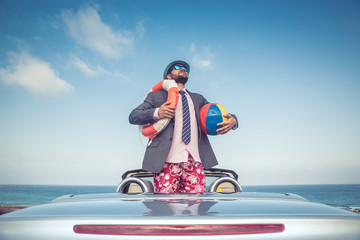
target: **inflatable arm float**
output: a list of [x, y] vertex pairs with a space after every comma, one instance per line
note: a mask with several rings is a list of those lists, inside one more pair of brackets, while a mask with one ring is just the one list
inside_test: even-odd
[[[151, 88], [151, 89], [148, 94], [153, 91], [166, 90], [168, 93], [167, 103], [169, 101], [171, 106], [176, 107], [177, 105], [179, 94], [178, 86], [174, 80], [166, 79], [159, 82]], [[139, 128], [143, 136], [153, 139], [162, 131], [166, 128], [170, 121], [170, 119], [168, 118], [163, 118], [152, 124], [148, 124], [139, 126]]]

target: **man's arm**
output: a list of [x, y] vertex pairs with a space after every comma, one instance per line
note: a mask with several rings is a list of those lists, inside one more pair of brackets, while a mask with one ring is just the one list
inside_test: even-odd
[[[217, 124], [217, 126], [221, 126], [217, 131], [218, 134], [224, 134], [231, 130], [234, 130], [238, 128], [238, 122], [237, 118], [235, 114], [232, 114], [228, 113], [230, 114], [225, 114], [224, 116], [227, 120], [221, 123]], [[200, 104], [201, 107], [209, 103], [202, 95], [198, 95], [201, 97]]]
[[162, 105], [161, 105], [158, 111], [158, 119], [167, 118], [172, 119], [175, 115], [175, 113], [176, 107], [171, 106], [171, 104], [170, 102], [166, 102]]
[[170, 118], [170, 119], [174, 117], [176, 108], [170, 105], [170, 102], [166, 102], [161, 105], [160, 106], [161, 102], [157, 101], [154, 100], [154, 97], [155, 93], [149, 93], [142, 104], [141, 104], [130, 113], [129, 118], [129, 122], [132, 124], [141, 125], [148, 124], [152, 124], [156, 121], [163, 118]]
[[238, 122], [236, 116], [233, 114], [225, 114], [224, 116], [227, 120], [221, 123], [217, 124], [217, 126], [221, 126], [222, 127], [217, 130], [218, 135], [219, 134], [224, 134], [231, 130], [231, 129], [236, 130], [234, 129], [238, 128]]
[[155, 122], [155, 121], [153, 118], [154, 112], [156, 108], [155, 108], [148, 102], [145, 101], [141, 104], [130, 113], [129, 118], [129, 122], [132, 124], [138, 125], [142, 125], [150, 123], [151, 124]]
[[158, 107], [155, 103], [153, 91], [147, 95], [142, 104], [141, 104], [132, 111], [129, 116], [129, 122], [132, 124], [138, 125], [151, 124], [155, 122], [154, 118], [153, 118], [156, 107]]

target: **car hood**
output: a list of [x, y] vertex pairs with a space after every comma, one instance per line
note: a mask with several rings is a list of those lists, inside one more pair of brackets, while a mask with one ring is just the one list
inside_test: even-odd
[[196, 216], [232, 217], [263, 216], [279, 216], [283, 217], [290, 216], [327, 216], [331, 215], [336, 216], [354, 216], [353, 213], [321, 204], [310, 202], [296, 195], [288, 194], [242, 193], [227, 194], [211, 193], [197, 195], [170, 195], [148, 194], [131, 195], [121, 194], [68, 195], [57, 199], [50, 203], [31, 207], [7, 214], [0, 217], [20, 218], [33, 217], [84, 217], [88, 218], [95, 217], [126, 219], [134, 217], [152, 217], [163, 216], [173, 217]]

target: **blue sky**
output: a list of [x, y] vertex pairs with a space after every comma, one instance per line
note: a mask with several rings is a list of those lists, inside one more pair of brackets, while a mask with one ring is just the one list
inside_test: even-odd
[[192, 91], [202, 93], [208, 101], [222, 104], [228, 111], [237, 115], [240, 125], [239, 129], [222, 136], [209, 137], [219, 162], [217, 167], [233, 169], [238, 173], [240, 182], [245, 185], [360, 183], [360, 44], [360, 1], [341, 1], [282, 1], [278, 0], [230, 1], [80, 1], [0, 0], [0, 184], [58, 184], [115, 185], [120, 182], [122, 173], [127, 170], [140, 168], [147, 140], [140, 136], [137, 127], [128, 123], [128, 116], [132, 109], [139, 105], [151, 87], [161, 79], [164, 68], [171, 60], [182, 59], [190, 63], [191, 71], [187, 88]]

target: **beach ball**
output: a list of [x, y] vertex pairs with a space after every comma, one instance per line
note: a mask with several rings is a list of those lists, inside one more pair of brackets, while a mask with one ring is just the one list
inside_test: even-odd
[[216, 130], [222, 126], [217, 126], [217, 124], [226, 121], [227, 119], [223, 117], [223, 115], [228, 113], [226, 109], [221, 105], [216, 103], [209, 103], [205, 105], [200, 109], [200, 121], [201, 129], [205, 134], [212, 135], [217, 135], [217, 134]]

